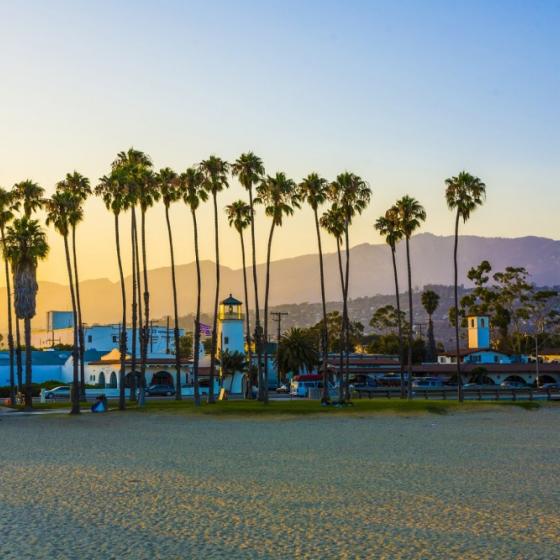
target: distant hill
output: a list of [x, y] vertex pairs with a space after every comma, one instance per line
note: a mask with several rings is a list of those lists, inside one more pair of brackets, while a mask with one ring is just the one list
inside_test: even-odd
[[[484, 259], [491, 262], [496, 271], [508, 266], [524, 266], [529, 270], [533, 282], [540, 286], [560, 284], [560, 241], [537, 237], [505, 238], [490, 238], [475, 236], [460, 236], [460, 282], [468, 286], [466, 271]], [[315, 302], [320, 301], [318, 262], [316, 253], [275, 261], [271, 265], [272, 282], [270, 295], [271, 305], [294, 303]], [[351, 249], [351, 266], [350, 297], [355, 298], [392, 293], [394, 284], [389, 249], [385, 244], [361, 244]], [[451, 285], [453, 277], [452, 263], [453, 237], [425, 233], [414, 236], [411, 241], [411, 249], [413, 268], [413, 287], [420, 288], [427, 284]], [[106, 279], [85, 280], [81, 284], [84, 318], [87, 323], [119, 321], [120, 306], [119, 285]], [[169, 267], [150, 270], [151, 314], [155, 319], [171, 313], [171, 285]], [[48, 282], [40, 282], [37, 315], [34, 325], [38, 328], [44, 327], [47, 309], [69, 309], [68, 287]], [[177, 266], [180, 315], [186, 315], [193, 311], [196, 299], [195, 267], [194, 262]], [[326, 288], [328, 301], [341, 300], [336, 253], [325, 254]], [[221, 267], [221, 290], [224, 297], [231, 292], [243, 300], [242, 270]], [[214, 286], [214, 262], [202, 261], [203, 284], [202, 307], [204, 311], [211, 311]], [[400, 244], [397, 250], [402, 292], [406, 289], [404, 244]], [[5, 290], [0, 289], [0, 329], [6, 329]], [[264, 265], [259, 265], [260, 281], [264, 292]]]

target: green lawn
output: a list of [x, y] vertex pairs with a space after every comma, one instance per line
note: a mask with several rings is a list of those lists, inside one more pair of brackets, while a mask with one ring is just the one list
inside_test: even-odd
[[[279, 416], [295, 416], [316, 414], [327, 415], [353, 415], [381, 413], [398, 413], [402, 414], [417, 413], [445, 414], [456, 411], [476, 411], [507, 406], [515, 406], [530, 410], [538, 409], [543, 405], [533, 401], [503, 401], [483, 402], [471, 401], [462, 404], [452, 400], [433, 401], [420, 399], [410, 401], [398, 399], [353, 400], [353, 405], [341, 407], [331, 406], [323, 406], [317, 401], [304, 400], [290, 401], [272, 401], [267, 405], [254, 401], [237, 400], [217, 402], [213, 405], [209, 405], [204, 402], [200, 407], [195, 407], [192, 400], [177, 401], [173, 400], [162, 400], [152, 401], [148, 400], [145, 407], [139, 408], [136, 403], [127, 403], [127, 411], [135, 413], [159, 413], [225, 416], [247, 416], [256, 417]], [[67, 402], [34, 404], [34, 410], [69, 409], [71, 405]], [[114, 401], [110, 401], [110, 410], [116, 410], [118, 404]], [[89, 409], [92, 403], [81, 403], [82, 409]], [[22, 411], [22, 406], [16, 408]]]

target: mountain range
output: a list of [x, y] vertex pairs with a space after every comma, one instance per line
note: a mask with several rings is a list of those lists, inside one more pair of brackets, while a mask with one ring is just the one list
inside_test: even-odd
[[[460, 236], [459, 275], [460, 283], [469, 286], [466, 276], [468, 269], [486, 259], [492, 264], [494, 270], [502, 270], [507, 266], [523, 266], [527, 268], [534, 283], [540, 286], [560, 285], [560, 241], [539, 237], [500, 238], [473, 236]], [[318, 258], [315, 253], [271, 262], [270, 305], [320, 301]], [[389, 247], [383, 244], [361, 244], [351, 248], [351, 273], [349, 295], [353, 298], [394, 293], [394, 283]], [[441, 236], [425, 233], [412, 237], [410, 244], [413, 273], [413, 288], [419, 289], [428, 284], [450, 285], [453, 281], [453, 236]], [[86, 323], [118, 322], [120, 314], [120, 285], [105, 278], [81, 281], [83, 315]], [[151, 316], [158, 319], [172, 312], [170, 268], [164, 267], [149, 271]], [[47, 310], [62, 310], [70, 308], [68, 289], [65, 285], [42, 281], [39, 285], [35, 328], [45, 328]], [[194, 262], [176, 266], [180, 316], [193, 312], [196, 302], [196, 271]], [[340, 301], [340, 283], [336, 253], [324, 254], [327, 300]], [[243, 270], [221, 266], [221, 292], [224, 297], [231, 293], [243, 301]], [[201, 263], [203, 281], [202, 306], [203, 311], [211, 311], [215, 284], [215, 264], [207, 260]], [[397, 256], [401, 291], [406, 291], [406, 256], [404, 242], [397, 247]], [[0, 292], [0, 330], [6, 330], [6, 306], [5, 287]], [[263, 306], [265, 265], [259, 263], [260, 302]], [[252, 289], [249, 296], [252, 301]]]

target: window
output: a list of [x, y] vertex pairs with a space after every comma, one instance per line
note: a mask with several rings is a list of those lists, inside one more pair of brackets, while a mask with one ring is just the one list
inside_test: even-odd
[[483, 319], [481, 319], [481, 328], [485, 328], [485, 320]]
[[88, 343], [91, 343], [92, 341], [92, 337], [93, 339], [92, 335], [88, 335]]
[[475, 320], [473, 319], [471, 319], [471, 327], [474, 328], [475, 326]]
[[117, 343], [118, 341], [118, 337], [115, 335], [113, 335], [112, 338], [113, 343]]
[[229, 337], [224, 337], [224, 344], [227, 344], [225, 345], [229, 344]]

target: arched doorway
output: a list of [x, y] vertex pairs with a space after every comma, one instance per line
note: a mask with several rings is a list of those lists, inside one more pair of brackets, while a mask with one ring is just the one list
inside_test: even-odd
[[525, 380], [521, 377], [516, 375], [510, 375], [512, 376], [508, 376], [504, 381], [504, 383], [507, 382], [512, 382], [519, 383], [525, 385], [527, 385], [526, 384]]
[[552, 383], [556, 383], [556, 379], [549, 375], [544, 375], [540, 374], [539, 377], [539, 386], [546, 384]]
[[102, 388], [105, 388], [106, 383], [104, 371], [100, 372], [98, 380], [98, 386]]
[[153, 374], [152, 379], [152, 384], [170, 385], [174, 387], [174, 383], [173, 376], [169, 372], [165, 371], [160, 371]]
[[112, 388], [117, 388], [117, 377], [115, 372], [113, 370], [110, 375], [109, 387]]
[[130, 372], [126, 374], [125, 379], [125, 386], [126, 388], [130, 388], [133, 375], [135, 376], [135, 383], [137, 388], [139, 385], [140, 376], [140, 372], [136, 371], [137, 372]]

